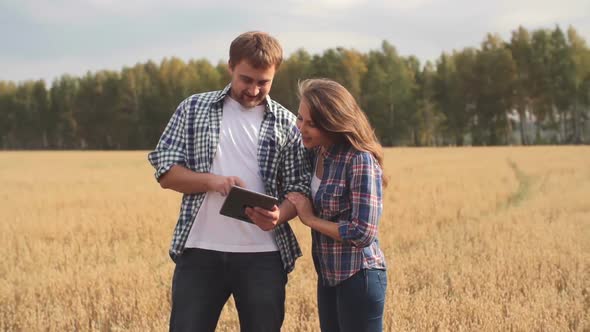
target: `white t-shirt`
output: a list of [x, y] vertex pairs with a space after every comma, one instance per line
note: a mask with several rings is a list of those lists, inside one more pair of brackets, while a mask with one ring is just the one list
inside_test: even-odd
[[[211, 173], [226, 176], [237, 176], [245, 182], [246, 188], [258, 192], [265, 193], [265, 186], [260, 175], [257, 155], [259, 132], [263, 120], [265, 107], [260, 105], [253, 108], [246, 108], [228, 96], [224, 99], [223, 113], [220, 130], [219, 144], [212, 164]], [[226, 197], [216, 192], [208, 192], [198, 212], [188, 237], [186, 245], [187, 248], [199, 248], [227, 252], [260, 252], [277, 251], [278, 248], [272, 232], [265, 232], [256, 225], [224, 216], [218, 213]]]
[[316, 194], [319, 189], [321, 181], [314, 172], [314, 175], [313, 175], [310, 187], [311, 191], [312, 198], [315, 198]]
[[313, 174], [310, 186], [311, 192], [311, 197], [314, 198], [315, 198], [316, 195], [321, 183], [321, 179], [316, 175], [317, 170], [317, 166], [319, 158], [315, 160], [317, 161], [316, 162], [315, 165], [313, 169]]

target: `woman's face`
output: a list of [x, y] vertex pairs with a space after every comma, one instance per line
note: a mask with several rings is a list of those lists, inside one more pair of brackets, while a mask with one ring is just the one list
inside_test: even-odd
[[297, 126], [301, 133], [302, 137], [303, 145], [308, 149], [312, 149], [316, 147], [321, 146], [327, 147], [333, 144], [328, 133], [321, 129], [316, 126], [311, 117], [310, 110], [303, 99], [302, 99], [300, 103], [298, 112], [297, 121]]

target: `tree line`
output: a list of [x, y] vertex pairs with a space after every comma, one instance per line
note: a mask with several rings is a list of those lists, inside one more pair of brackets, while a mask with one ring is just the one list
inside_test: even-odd
[[[584, 40], [572, 26], [565, 33], [558, 25], [553, 29], [539, 29], [532, 31], [520, 27], [512, 32], [510, 40], [506, 41], [496, 34], [487, 34], [478, 49], [471, 47], [444, 53], [434, 62], [421, 63], [415, 56], [400, 56], [393, 45], [384, 40], [380, 49], [362, 53], [354, 49], [334, 48], [312, 56], [302, 48], [285, 59], [274, 80], [271, 96], [295, 113], [298, 107], [297, 84], [299, 80], [311, 77], [332, 78], [348, 88], [368, 115], [382, 143], [387, 146], [416, 146], [538, 144], [590, 144], [590, 50]], [[172, 57], [157, 63], [150, 61], [116, 71], [104, 70], [77, 77], [63, 75], [47, 86], [44, 80], [18, 82], [0, 81], [0, 149], [152, 149], [176, 106], [191, 94], [223, 88], [230, 80], [225, 62], [214, 65], [205, 59], [185, 61]]]

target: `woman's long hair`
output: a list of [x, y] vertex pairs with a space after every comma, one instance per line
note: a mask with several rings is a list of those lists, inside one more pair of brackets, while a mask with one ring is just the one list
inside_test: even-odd
[[[323, 131], [333, 135], [338, 140], [345, 140], [357, 150], [371, 153], [383, 170], [383, 149], [377, 138], [373, 129], [368, 120], [367, 116], [360, 108], [354, 98], [347, 89], [340, 84], [332, 80], [320, 78], [321, 79], [308, 79], [299, 83], [299, 89], [298, 93], [301, 100], [309, 109], [311, 118], [316, 126]], [[383, 184], [386, 185], [386, 179], [383, 175]]]

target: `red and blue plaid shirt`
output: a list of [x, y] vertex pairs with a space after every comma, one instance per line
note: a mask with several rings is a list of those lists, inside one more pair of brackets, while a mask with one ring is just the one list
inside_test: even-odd
[[[337, 223], [342, 243], [312, 229], [312, 253], [315, 267], [324, 285], [333, 286], [352, 276], [361, 269], [386, 269], [385, 259], [377, 241], [378, 225], [382, 212], [382, 170], [378, 163], [371, 153], [359, 151], [346, 144], [339, 144], [332, 147], [325, 153], [323, 174], [319, 188], [313, 200], [315, 213], [319, 218]], [[310, 153], [311, 165], [315, 165], [319, 149]]]

